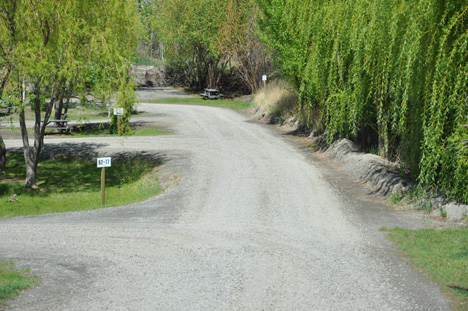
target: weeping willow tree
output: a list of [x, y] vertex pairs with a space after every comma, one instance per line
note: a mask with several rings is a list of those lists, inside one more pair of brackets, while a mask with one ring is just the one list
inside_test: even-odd
[[[19, 116], [26, 168], [25, 188], [36, 188], [37, 168], [40, 154], [44, 144], [44, 137], [46, 125], [51, 115], [53, 106], [63, 99], [72, 84], [75, 94], [82, 95], [88, 87], [97, 98], [110, 97], [116, 90], [129, 96], [117, 96], [118, 106], [126, 106], [132, 90], [127, 77], [128, 60], [135, 46], [138, 33], [138, 18], [135, 3], [131, 0], [105, 0], [101, 1], [83, 0], [58, 1], [52, 0], [10, 0], [0, 2], [0, 76], [1, 96], [8, 99], [10, 104], [16, 106]], [[33, 135], [34, 141], [30, 144], [25, 115], [26, 109], [31, 109], [34, 115]], [[28, 108], [24, 94], [28, 86], [30, 108]], [[88, 79], [93, 71], [92, 84], [87, 85]], [[49, 104], [45, 105], [48, 98]]]
[[421, 186], [442, 190], [447, 196], [468, 203], [468, 92], [467, 88], [468, 70], [467, 66], [468, 50], [468, 0], [445, 1], [437, 0], [423, 0], [415, 1], [393, 0], [374, 1], [368, 0], [258, 0], [262, 13], [259, 24], [264, 42], [276, 51], [277, 60], [285, 76], [296, 83], [301, 95], [300, 106], [310, 112], [318, 113], [325, 124], [329, 140], [340, 137], [352, 138], [363, 146], [376, 144], [381, 155], [394, 160], [399, 160], [404, 170], [408, 170], [419, 182]]

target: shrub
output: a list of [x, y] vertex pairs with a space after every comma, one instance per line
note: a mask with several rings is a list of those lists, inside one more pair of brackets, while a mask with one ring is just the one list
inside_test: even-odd
[[294, 90], [290, 84], [282, 80], [274, 80], [262, 88], [254, 95], [254, 102], [256, 106], [266, 112], [270, 116], [282, 119], [289, 117], [294, 116], [298, 113], [297, 107], [298, 97], [298, 92]]

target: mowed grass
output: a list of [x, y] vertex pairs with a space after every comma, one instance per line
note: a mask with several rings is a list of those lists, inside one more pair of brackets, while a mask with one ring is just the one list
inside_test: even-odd
[[[98, 120], [102, 119], [109, 120], [112, 115], [112, 109], [110, 115], [106, 105], [100, 104], [102, 105], [86, 105], [82, 107], [77, 105], [71, 104], [70, 108], [68, 109], [66, 119], [70, 121], [83, 121]], [[35, 120], [35, 116], [30, 106], [25, 107], [25, 119], [30, 121]], [[8, 116], [3, 117], [5, 121], [9, 121], [10, 119], [14, 121], [19, 121], [18, 113], [13, 113]], [[131, 115], [134, 116], [143, 116], [147, 114], [142, 114], [132, 110]], [[54, 110], [49, 119], [55, 119]], [[42, 119], [44, 113], [42, 111]]]
[[218, 107], [225, 108], [233, 110], [241, 110], [246, 109], [252, 107], [252, 102], [248, 102], [229, 100], [204, 100], [201, 98], [194, 97], [192, 98], [172, 98], [146, 101], [144, 102], [155, 103], [179, 104], [197, 105]]
[[[117, 133], [110, 134], [108, 129], [87, 129], [82, 131], [58, 132], [52, 129], [45, 132], [46, 137], [61, 136], [65, 136], [69, 138], [97, 137], [118, 137]], [[133, 129], [123, 135], [122, 137], [141, 136], [152, 136], [169, 135], [174, 133], [172, 131], [168, 131], [162, 130], [155, 128], [148, 128], [144, 129]], [[18, 138], [20, 138], [20, 128], [16, 128], [10, 131]], [[27, 129], [32, 131], [34, 129]]]
[[[66, 119], [72, 121], [81, 121], [101, 119], [109, 119], [108, 115], [108, 111], [104, 104], [103, 106], [85, 107], [70, 107], [68, 110]], [[35, 120], [35, 116], [30, 106], [25, 107], [25, 119], [30, 121]], [[18, 113], [13, 113], [8, 116], [4, 117], [6, 121], [10, 119], [10, 118], [14, 121], [19, 121]], [[53, 111], [49, 119], [56, 119]], [[42, 111], [42, 119], [44, 113]]]
[[468, 229], [450, 230], [440, 230], [426, 229], [417, 231], [397, 228], [391, 230], [383, 229], [388, 232], [388, 238], [396, 243], [404, 254], [408, 256], [411, 262], [414, 266], [430, 276], [452, 300], [455, 310], [468, 310]]
[[[38, 189], [25, 190], [23, 186], [25, 171], [23, 155], [9, 153], [7, 157], [7, 174], [0, 175], [0, 218], [23, 216], [86, 210], [100, 208], [101, 204], [100, 184], [101, 170], [96, 167], [96, 160], [86, 159], [63, 155], [50, 159], [41, 159], [37, 168], [38, 179], [37, 183]], [[138, 157], [128, 160], [113, 159], [112, 167], [106, 169], [106, 206], [112, 206], [129, 204], [141, 201], [157, 195], [162, 192], [156, 173], [159, 160]]]
[[4, 261], [0, 260], [0, 306], [5, 305], [6, 300], [13, 299], [17, 297], [21, 291], [28, 289], [34, 286], [39, 283], [39, 278], [32, 276], [29, 269], [17, 270], [13, 262], [9, 261]]
[[[155, 128], [147, 128], [145, 129], [133, 129], [123, 135], [124, 137], [135, 136], [153, 136], [168, 135], [173, 133], [170, 131], [166, 131]], [[118, 133], [110, 134], [108, 129], [96, 129], [94, 130], [85, 130], [81, 132], [77, 131], [71, 131], [68, 137], [101, 137], [103, 136], [110, 137], [114, 136], [117, 137]]]

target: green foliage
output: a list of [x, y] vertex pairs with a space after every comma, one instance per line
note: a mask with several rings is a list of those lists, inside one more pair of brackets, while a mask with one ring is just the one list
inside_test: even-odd
[[152, 24], [165, 46], [165, 56], [175, 75], [181, 75], [184, 83], [191, 87], [202, 89], [211, 84], [211, 87], [216, 87], [215, 81], [208, 81], [208, 71], [211, 70], [212, 76], [216, 74], [222, 53], [216, 48], [216, 35], [219, 31], [222, 17], [222, 11], [220, 8], [223, 2], [211, 0], [186, 1], [178, 0], [170, 0], [168, 1], [154, 1], [154, 17]]
[[254, 0], [229, 0], [225, 1], [209, 0], [153, 0], [152, 13], [152, 28], [158, 35], [164, 46], [164, 54], [170, 68], [170, 72], [177, 82], [195, 89], [216, 88], [220, 86], [223, 77], [237, 74], [241, 76], [240, 80], [252, 90], [261, 80], [258, 72], [244, 72], [246, 59], [244, 58], [250, 51], [255, 57], [248, 60], [255, 60], [255, 64], [258, 68], [263, 62], [260, 58], [257, 50], [263, 51], [263, 46], [252, 44], [256, 39], [252, 31], [255, 27], [254, 19], [256, 8]]
[[[61, 85], [78, 84], [92, 81], [95, 85], [95, 91], [109, 91], [122, 76], [118, 74], [125, 71], [128, 64], [127, 59], [132, 53], [138, 37], [138, 18], [136, 14], [136, 7], [133, 1], [118, 1], [114, 0], [94, 1], [73, 1], [59, 2], [50, 0], [31, 3], [23, 0], [12, 0], [0, 5], [2, 16], [0, 24], [0, 48], [2, 52], [2, 63], [5, 67], [11, 69], [9, 89], [14, 90], [20, 87], [16, 83], [24, 77], [29, 84], [38, 80], [51, 92], [58, 81]], [[109, 13], [102, 14], [104, 10]]]
[[283, 0], [256, 0], [263, 14], [260, 16], [259, 25], [262, 30], [261, 37], [268, 45], [274, 49], [275, 53], [274, 61], [298, 88], [300, 83], [305, 68], [311, 42], [314, 23], [313, 19], [316, 15], [322, 1], [304, 0], [299, 1]]
[[298, 109], [321, 113], [329, 138], [346, 137], [354, 139], [365, 147], [375, 144], [379, 146], [379, 154], [392, 159], [401, 159], [402, 168], [418, 178], [421, 187], [441, 189], [446, 196], [468, 203], [467, 139], [468, 88], [468, 0], [447, 1], [429, 0], [410, 1], [398, 0], [375, 1], [367, 0], [337, 0], [333, 1], [291, 0], [258, 0], [262, 13], [259, 23], [264, 42], [273, 48], [283, 74], [294, 83], [300, 92], [300, 101]]
[[123, 82], [117, 95], [117, 106], [124, 109], [124, 114], [120, 116], [120, 124], [116, 115], [113, 114], [109, 129], [109, 133], [118, 133], [119, 135], [123, 135], [127, 133], [131, 130], [130, 125], [129, 119], [132, 113], [134, 108], [134, 104], [137, 100], [135, 92], [134, 93], [133, 83]]
[[[31, 1], [27, 0], [0, 1], [0, 84], [2, 92], [6, 91], [19, 111], [27, 168], [25, 187], [33, 189], [36, 185], [36, 167], [43, 144], [46, 123], [40, 121], [48, 120], [56, 103], [63, 103], [63, 99], [71, 96], [71, 91], [83, 97], [86, 91], [90, 91], [99, 100], [107, 102], [115, 91], [119, 89], [127, 95], [132, 96], [127, 90], [131, 82], [128, 78], [129, 59], [137, 43], [140, 28], [136, 3], [132, 0], [104, 0], [100, 1], [82, 0], [57, 1], [51, 0]], [[35, 114], [34, 145], [30, 146], [24, 118], [24, 108], [26, 104], [23, 95], [27, 88], [31, 89], [30, 102]], [[51, 104], [44, 106], [43, 98], [48, 98]], [[123, 106], [127, 105], [126, 100], [118, 103]]]
[[38, 283], [38, 278], [31, 276], [29, 269], [19, 270], [15, 269], [14, 263], [9, 261], [5, 262], [0, 260], [0, 306], [8, 299], [12, 299], [16, 297], [22, 290], [28, 289]]
[[440, 213], [441, 217], [446, 218], [447, 216], [447, 211], [443, 208], [441, 206], [440, 211]]
[[389, 199], [392, 204], [397, 204], [401, 202], [404, 195], [404, 194], [399, 191], [395, 191], [390, 194]]

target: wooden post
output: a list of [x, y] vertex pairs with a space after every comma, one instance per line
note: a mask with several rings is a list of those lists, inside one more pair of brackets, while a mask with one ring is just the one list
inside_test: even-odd
[[105, 167], [102, 167], [101, 174], [101, 205], [104, 206], [105, 204]]
[[118, 136], [122, 135], [121, 134], [120, 121], [120, 115], [117, 115], [118, 127]]

